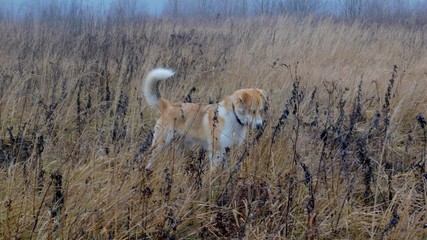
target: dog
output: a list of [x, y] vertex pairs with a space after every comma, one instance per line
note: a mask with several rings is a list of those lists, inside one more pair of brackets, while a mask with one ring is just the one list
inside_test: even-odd
[[[236, 91], [217, 104], [173, 103], [167, 100], [160, 95], [159, 84], [163, 81], [168, 79], [175, 74], [172, 70], [161, 68], [157, 68], [149, 72], [145, 77], [143, 89], [146, 101], [150, 106], [159, 109], [161, 114], [155, 125], [152, 146], [151, 146], [153, 153], [157, 153], [164, 149], [174, 138], [180, 138], [185, 146], [192, 147], [199, 146], [206, 150], [207, 155], [211, 162], [211, 166], [216, 164], [223, 158], [227, 148], [240, 146], [244, 140], [249, 128], [256, 129], [262, 128], [263, 124], [263, 120], [268, 107], [268, 97], [265, 91], [257, 88], [241, 89]], [[153, 158], [147, 163], [147, 168], [151, 168]]]

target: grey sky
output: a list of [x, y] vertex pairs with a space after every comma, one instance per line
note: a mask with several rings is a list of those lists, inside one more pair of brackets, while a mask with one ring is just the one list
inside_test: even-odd
[[[151, 15], [160, 15], [163, 11], [169, 0], [0, 0], [0, 14], [7, 14], [11, 16], [24, 16], [26, 13], [31, 12], [36, 16], [40, 16], [42, 9], [51, 3], [54, 3], [66, 9], [66, 7], [76, 3], [81, 6], [87, 9], [91, 9], [97, 13], [102, 14], [108, 11], [112, 3], [118, 3], [122, 4], [127, 1], [130, 2], [132, 7], [134, 2], [136, 5], [136, 12], [143, 11]], [[403, 3], [408, 9], [417, 10], [421, 6], [427, 6], [427, 0], [386, 0], [383, 2], [387, 5], [391, 5], [394, 3]], [[337, 3], [346, 0], [318, 0], [324, 2], [323, 10], [327, 12], [332, 13], [339, 8]], [[189, 3], [194, 3], [202, 0], [178, 0], [178, 2], [182, 4]], [[218, 0], [212, 0], [215, 5], [219, 5], [224, 4], [224, 1]], [[254, 4], [261, 0], [248, 0], [249, 4]], [[424, 5], [419, 4], [422, 1]], [[232, 1], [236, 0], [227, 0]]]
[[[76, 2], [80, 5], [84, 6], [88, 6], [93, 9], [97, 9], [106, 10], [110, 7], [111, 3], [117, 2], [117, 0], [0, 0], [0, 12], [2, 13], [22, 15], [29, 11], [38, 11], [40, 7], [48, 4], [53, 2], [58, 4], [62, 6], [69, 5]], [[151, 15], [157, 15], [161, 14], [163, 10], [165, 5], [168, 0], [129, 0], [134, 1], [137, 5], [138, 10], [142, 9], [147, 12]]]

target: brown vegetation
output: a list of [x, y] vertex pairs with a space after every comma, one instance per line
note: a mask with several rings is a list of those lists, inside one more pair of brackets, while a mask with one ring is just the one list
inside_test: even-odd
[[[298, 238], [321, 239], [364, 239], [368, 238], [419, 239], [426, 237], [427, 212], [426, 157], [426, 110], [427, 64], [426, 29], [421, 27], [342, 22], [286, 17], [258, 17], [249, 19], [202, 20], [188, 19], [146, 20], [138, 22], [0, 22], [0, 234], [1, 238], [126, 239], [187, 239], [246, 237], [250, 239]], [[156, 66], [169, 67], [177, 72], [176, 79], [162, 87], [163, 96], [176, 101], [215, 102], [239, 88], [258, 87], [271, 92], [270, 116], [262, 131], [253, 133], [243, 147], [230, 150], [230, 160], [224, 168], [210, 171], [202, 150], [179, 152], [173, 146], [158, 158], [152, 172], [146, 172], [147, 150], [152, 137], [151, 130], [158, 113], [145, 105], [141, 89], [144, 73]]]

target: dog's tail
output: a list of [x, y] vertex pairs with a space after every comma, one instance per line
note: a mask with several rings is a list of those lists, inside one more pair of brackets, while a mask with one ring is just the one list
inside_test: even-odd
[[159, 83], [162, 81], [167, 79], [171, 77], [175, 74], [174, 72], [168, 69], [161, 68], [157, 68], [150, 71], [147, 75], [144, 81], [144, 95], [147, 102], [150, 106], [159, 108], [162, 112], [167, 105], [167, 101], [161, 97], [159, 89]]

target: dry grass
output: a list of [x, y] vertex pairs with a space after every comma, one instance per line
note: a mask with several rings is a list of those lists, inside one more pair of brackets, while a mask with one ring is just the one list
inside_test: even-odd
[[[0, 234], [1, 238], [68, 239], [166, 239], [188, 239], [245, 237], [252, 239], [306, 238], [313, 239], [421, 239], [426, 237], [426, 130], [423, 116], [426, 112], [427, 63], [426, 29], [389, 25], [369, 25], [358, 22], [352, 24], [327, 20], [258, 17], [251, 19], [228, 19], [224, 21], [170, 20], [118, 23], [22, 23], [0, 22], [0, 183]], [[143, 100], [141, 80], [147, 71], [156, 66], [165, 66], [177, 71], [176, 79], [164, 86], [162, 92], [167, 98], [182, 102], [193, 86], [197, 89], [191, 96], [194, 102], [215, 102], [238, 88], [256, 86], [269, 91], [271, 95], [270, 116], [262, 133], [253, 133], [243, 147], [231, 150], [231, 161], [226, 168], [210, 171], [202, 153], [196, 150], [182, 153], [173, 147], [158, 158], [152, 173], [144, 171], [151, 130], [157, 115], [156, 111], [148, 108]]]

